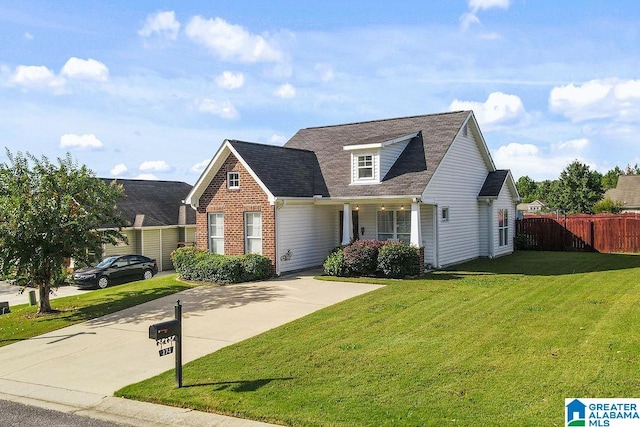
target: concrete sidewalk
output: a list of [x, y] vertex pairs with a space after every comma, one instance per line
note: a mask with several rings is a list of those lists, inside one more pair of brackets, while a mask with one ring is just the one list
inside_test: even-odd
[[264, 424], [195, 411], [137, 402], [112, 397], [115, 390], [174, 368], [174, 356], [159, 357], [156, 343], [148, 338], [148, 328], [152, 323], [173, 319], [175, 302], [179, 299], [183, 306], [183, 359], [185, 363], [293, 320], [325, 307], [381, 287], [377, 285], [317, 281], [305, 274], [271, 281], [215, 287], [204, 286], [188, 290], [103, 317], [0, 348], [0, 398], [80, 414], [130, 425], [233, 426], [251, 426]]

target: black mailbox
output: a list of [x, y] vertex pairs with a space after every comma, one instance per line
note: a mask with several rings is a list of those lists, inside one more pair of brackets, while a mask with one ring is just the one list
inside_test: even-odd
[[176, 336], [180, 334], [180, 320], [171, 320], [151, 325], [149, 328], [149, 338], [152, 339], [158, 340], [171, 337]]

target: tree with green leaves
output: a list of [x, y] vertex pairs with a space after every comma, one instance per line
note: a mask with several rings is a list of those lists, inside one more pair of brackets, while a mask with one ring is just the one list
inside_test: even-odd
[[24, 280], [24, 284], [37, 286], [39, 294], [39, 313], [52, 312], [49, 297], [52, 288], [58, 286], [66, 261], [70, 258], [89, 263], [91, 254], [101, 254], [102, 243], [115, 243], [120, 239], [127, 241], [120, 231], [125, 222], [116, 208], [116, 200], [124, 195], [122, 186], [115, 183], [109, 184], [98, 178], [84, 166], [78, 166], [69, 155], [53, 164], [45, 157], [38, 158], [32, 155], [19, 153], [14, 155], [7, 149], [8, 161], [0, 164], [0, 271], [5, 275], [11, 273]]
[[568, 213], [592, 213], [594, 204], [600, 200], [604, 192], [602, 185], [602, 175], [596, 171], [591, 171], [588, 165], [582, 163], [576, 160], [566, 167], [561, 173], [556, 186], [552, 190], [548, 202], [553, 209], [558, 209]]
[[619, 176], [624, 174], [623, 170], [616, 166], [615, 168], [609, 171], [603, 175], [602, 180], [602, 186], [604, 190], [613, 189], [611, 188], [616, 188]]
[[529, 177], [530, 176], [524, 176], [520, 177], [516, 183], [516, 186], [521, 197], [524, 203], [529, 203], [537, 199], [538, 188], [538, 184]]
[[595, 203], [593, 207], [593, 213], [602, 213], [619, 214], [623, 211], [624, 207], [624, 203], [619, 201], [614, 201], [608, 197]]

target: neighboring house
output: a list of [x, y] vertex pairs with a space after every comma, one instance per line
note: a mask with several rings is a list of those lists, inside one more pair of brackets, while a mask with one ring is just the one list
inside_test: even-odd
[[277, 274], [321, 265], [331, 249], [356, 239], [402, 240], [422, 249], [425, 263], [440, 267], [480, 257], [492, 257], [512, 253], [518, 193], [512, 175], [507, 169], [497, 171], [472, 111], [456, 112], [302, 129], [282, 147], [230, 140], [225, 140], [185, 200], [197, 211], [197, 246], [217, 253], [234, 254], [257, 252], [272, 258]]
[[521, 203], [517, 205], [517, 209], [518, 213], [527, 214], [541, 214], [546, 205], [542, 201], [538, 200], [535, 200], [529, 203]]
[[122, 215], [129, 225], [122, 229], [122, 233], [128, 237], [128, 244], [122, 242], [116, 245], [103, 245], [103, 256], [117, 254], [141, 254], [157, 260], [159, 271], [173, 269], [170, 254], [180, 245], [195, 245], [195, 212], [184, 204], [183, 199], [191, 192], [192, 186], [184, 182], [168, 181], [158, 181], [123, 179], [102, 179], [108, 183], [115, 181], [124, 186], [125, 197], [117, 201], [117, 206]]
[[616, 188], [607, 190], [604, 195], [604, 197], [623, 204], [623, 212], [640, 212], [640, 175], [620, 175], [617, 184]]

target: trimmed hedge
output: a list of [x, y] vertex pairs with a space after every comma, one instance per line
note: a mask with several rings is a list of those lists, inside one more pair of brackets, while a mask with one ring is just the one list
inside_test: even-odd
[[234, 256], [214, 254], [207, 251], [193, 247], [185, 247], [174, 250], [171, 256], [175, 270], [181, 278], [188, 280], [227, 284], [266, 279], [272, 276], [271, 260], [267, 257], [261, 255], [253, 254]]
[[323, 265], [324, 271], [326, 275], [343, 277], [348, 276], [367, 276], [378, 275], [387, 277], [398, 278], [419, 274], [420, 268], [420, 255], [418, 250], [404, 242], [395, 242], [372, 240], [362, 240], [343, 247], [336, 247], [327, 257]]
[[406, 276], [410, 276], [419, 274], [419, 263], [421, 262], [419, 252], [413, 247], [403, 242], [388, 244], [380, 248], [378, 256], [378, 267], [383, 274], [387, 277], [396, 278], [402, 278]]

